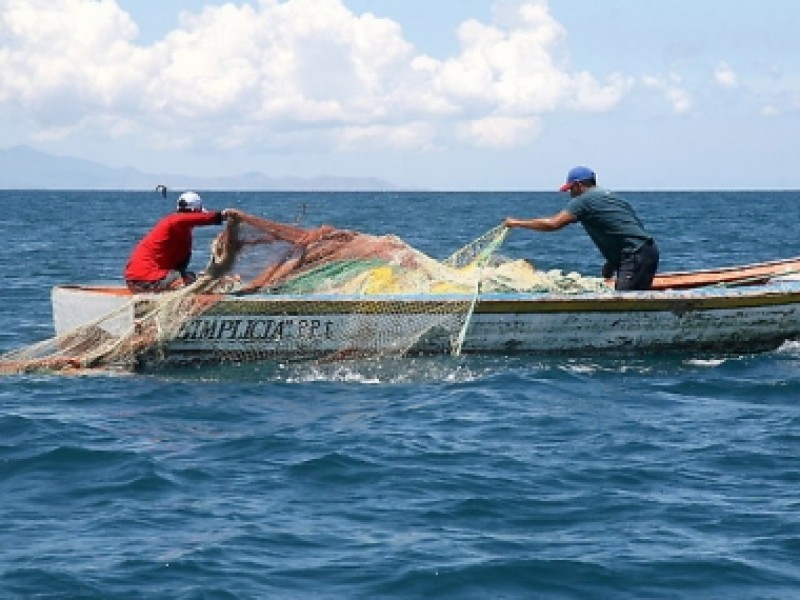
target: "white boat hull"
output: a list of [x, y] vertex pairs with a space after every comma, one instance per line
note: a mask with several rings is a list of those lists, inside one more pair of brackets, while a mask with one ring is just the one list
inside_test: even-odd
[[[554, 354], [683, 351], [758, 351], [779, 346], [783, 341], [800, 337], [800, 281], [789, 280], [750, 287], [559, 296], [548, 294], [517, 294], [481, 296], [469, 322], [462, 349], [463, 353], [531, 353]], [[430, 314], [432, 302], [442, 303], [443, 298], [399, 296], [335, 297], [253, 295], [249, 296], [225, 296], [203, 315], [187, 321], [163, 349], [160, 358], [168, 363], [237, 360], [286, 360], [330, 355], [344, 351], [367, 355], [380, 354], [402, 347], [409, 331], [409, 352], [433, 353], [450, 352], [469, 298], [448, 296], [445, 301], [458, 303], [453, 315]], [[59, 334], [99, 318], [104, 311], [119, 310], [108, 331], [117, 335], [134, 325], [135, 319], [152, 301], [153, 296], [130, 296], [110, 288], [88, 288], [68, 286], [53, 289], [54, 323]]]

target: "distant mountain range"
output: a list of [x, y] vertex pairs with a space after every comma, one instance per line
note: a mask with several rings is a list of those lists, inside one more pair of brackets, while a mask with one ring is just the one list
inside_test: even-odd
[[191, 189], [245, 191], [364, 191], [397, 190], [398, 186], [380, 179], [327, 176], [308, 178], [282, 177], [269, 177], [261, 173], [253, 172], [224, 177], [209, 177], [147, 173], [131, 168], [112, 168], [90, 161], [71, 157], [50, 155], [22, 145], [0, 151], [0, 189], [83, 189], [150, 190], [160, 183], [176, 189]]

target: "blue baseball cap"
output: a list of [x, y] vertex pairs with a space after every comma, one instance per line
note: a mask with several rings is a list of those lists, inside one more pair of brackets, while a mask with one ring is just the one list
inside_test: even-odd
[[577, 182], [596, 178], [595, 172], [590, 168], [583, 166], [576, 166], [569, 171], [567, 175], [566, 183], [559, 188], [559, 191], [564, 192], [569, 190], [575, 182]]

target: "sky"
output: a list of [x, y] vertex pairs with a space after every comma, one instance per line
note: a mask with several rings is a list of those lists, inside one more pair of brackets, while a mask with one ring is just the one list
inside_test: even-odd
[[272, 177], [374, 177], [412, 189], [496, 191], [555, 190], [573, 165], [588, 165], [597, 172], [600, 185], [616, 190], [683, 189], [794, 189], [800, 135], [800, 3], [781, 0], [246, 0], [0, 0], [0, 148], [26, 144], [42, 151], [156, 173], [224, 176], [256, 171]]

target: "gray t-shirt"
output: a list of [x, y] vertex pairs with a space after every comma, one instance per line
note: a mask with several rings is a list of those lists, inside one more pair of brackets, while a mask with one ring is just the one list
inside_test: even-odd
[[634, 251], [652, 237], [647, 232], [634, 210], [629, 203], [608, 191], [598, 187], [593, 187], [576, 198], [571, 198], [565, 209], [577, 219], [581, 224], [607, 261], [618, 268], [624, 250]]

